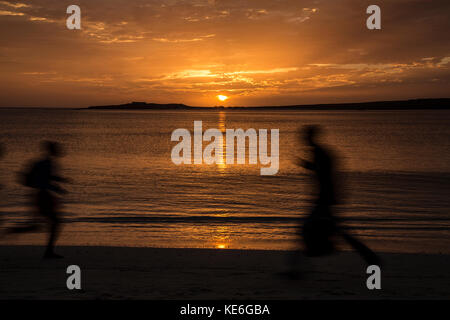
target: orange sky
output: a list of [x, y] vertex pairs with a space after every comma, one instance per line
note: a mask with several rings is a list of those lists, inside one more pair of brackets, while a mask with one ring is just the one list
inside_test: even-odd
[[[351, 0], [330, 1], [274, 0], [153, 0], [56, 0], [8, 1], [0, 0], [0, 106], [34, 106], [73, 107], [141, 101], [165, 103], [175, 102], [197, 106], [230, 105], [277, 105], [381, 100], [415, 98], [448, 97], [450, 74], [450, 47], [449, 24], [450, 0], [401, 0], [379, 1]], [[73, 3], [82, 8], [82, 31], [73, 31], [65, 28], [66, 8]], [[382, 8], [382, 31], [367, 30], [365, 23], [367, 6], [376, 3]], [[220, 93], [230, 98], [222, 103], [216, 99]]]

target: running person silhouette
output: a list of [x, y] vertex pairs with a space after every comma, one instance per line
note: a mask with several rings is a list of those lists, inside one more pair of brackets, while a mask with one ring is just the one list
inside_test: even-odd
[[[23, 174], [22, 179], [22, 183], [26, 186], [32, 188], [34, 191], [31, 196], [31, 203], [35, 208], [38, 215], [45, 220], [49, 230], [49, 236], [44, 258], [48, 259], [55, 258], [63, 258], [54, 252], [55, 244], [60, 231], [61, 222], [60, 213], [60, 199], [58, 195], [64, 194], [67, 192], [56, 183], [59, 182], [68, 182], [68, 180], [57, 175], [57, 159], [63, 156], [62, 148], [59, 143], [48, 141], [42, 142], [43, 157], [32, 164], [27, 173]], [[36, 220], [34, 223], [24, 227], [13, 227], [8, 230], [7, 234], [15, 234], [35, 231], [40, 228]]]
[[339, 203], [337, 192], [340, 187], [338, 183], [337, 172], [337, 162], [336, 157], [332, 151], [326, 148], [319, 143], [317, 138], [320, 133], [320, 128], [316, 126], [306, 126], [300, 133], [300, 137], [312, 151], [312, 160], [308, 161], [303, 159], [298, 159], [298, 165], [312, 172], [318, 189], [317, 196], [312, 210], [305, 220], [303, 227], [301, 231], [305, 247], [305, 256], [321, 256], [333, 253], [336, 249], [333, 240], [333, 236], [340, 235], [364, 258], [369, 265], [375, 264], [379, 266], [380, 260], [376, 254], [361, 242], [347, 233], [339, 226], [338, 221], [334, 215], [334, 205]]

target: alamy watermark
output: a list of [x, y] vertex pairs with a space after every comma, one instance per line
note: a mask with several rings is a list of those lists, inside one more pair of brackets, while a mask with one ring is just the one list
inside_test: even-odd
[[66, 13], [71, 15], [67, 18], [66, 23], [66, 27], [70, 30], [80, 30], [81, 28], [81, 8], [77, 5], [71, 5], [67, 7]]
[[379, 6], [375, 5], [370, 5], [366, 10], [367, 15], [368, 14], [372, 14], [367, 18], [366, 23], [366, 25], [369, 30], [380, 30], [381, 28], [381, 10]]
[[[381, 30], [381, 8], [377, 5], [371, 5], [366, 8], [366, 13], [371, 15], [366, 19], [366, 27], [370, 30]], [[66, 8], [66, 13], [71, 15], [66, 19], [66, 25], [69, 30], [81, 30], [81, 8], [77, 5], [71, 5]]]
[[69, 274], [68, 279], [67, 277], [66, 283], [67, 289], [72, 290], [77, 289], [75, 290], [80, 290], [81, 288], [81, 270], [79, 266], [77, 265], [71, 265], [67, 267], [66, 273]]
[[[248, 141], [248, 164], [258, 164], [258, 157], [260, 165], [265, 166], [260, 168], [260, 175], [274, 175], [278, 173], [279, 167], [279, 129], [270, 129], [270, 156], [268, 153], [268, 129], [259, 129], [258, 132], [252, 128], [246, 130], [240, 129], [226, 129], [225, 133], [217, 129], [208, 129], [203, 132], [203, 126], [202, 121], [194, 121], [193, 142], [191, 132], [187, 129], [182, 128], [172, 131], [171, 140], [180, 142], [173, 147], [171, 154], [172, 162], [177, 165], [184, 164], [223, 164], [230, 165], [235, 164], [235, 157], [237, 164], [246, 164], [246, 146]], [[204, 149], [203, 142], [209, 142]], [[226, 151], [224, 154], [224, 145]]]
[[369, 290], [375, 290], [373, 289], [381, 290], [381, 270], [380, 266], [376, 265], [371, 265], [367, 267], [366, 272], [366, 273], [370, 275], [367, 279], [366, 281], [366, 285]]

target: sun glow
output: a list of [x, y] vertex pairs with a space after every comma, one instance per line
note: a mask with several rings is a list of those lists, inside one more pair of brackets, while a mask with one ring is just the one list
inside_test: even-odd
[[224, 101], [228, 99], [228, 97], [224, 95], [217, 95], [217, 97], [220, 101]]

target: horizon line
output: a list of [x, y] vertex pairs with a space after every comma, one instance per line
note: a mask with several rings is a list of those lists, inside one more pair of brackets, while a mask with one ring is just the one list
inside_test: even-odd
[[277, 109], [288, 108], [315, 107], [340, 106], [353, 106], [362, 105], [379, 104], [396, 103], [396, 104], [412, 102], [420, 102], [435, 101], [446, 102], [449, 104], [446, 106], [450, 108], [450, 98], [444, 97], [439, 98], [413, 98], [394, 100], [378, 100], [368, 101], [350, 102], [328, 103], [293, 104], [279, 105], [258, 105], [244, 106], [240, 105], [230, 106], [194, 106], [181, 103], [168, 103], [146, 102], [141, 101], [137, 102], [135, 101], [119, 104], [109, 104], [93, 106], [74, 107], [72, 106], [59, 106], [55, 107], [49, 106], [0, 106], [0, 109], [74, 109], [76, 110], [109, 108], [116, 108], [135, 105], [137, 106], [141, 105], [174, 106], [182, 106], [187, 108], [200, 109], [231, 109], [235, 108], [242, 109], [269, 108]]

